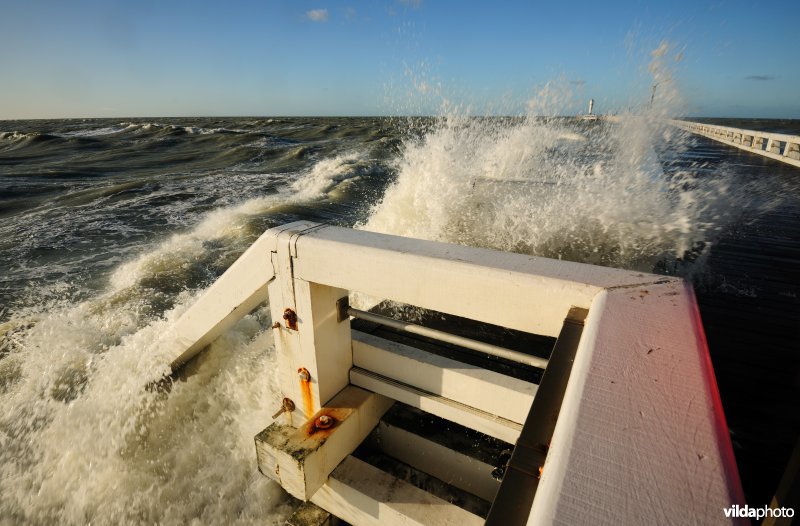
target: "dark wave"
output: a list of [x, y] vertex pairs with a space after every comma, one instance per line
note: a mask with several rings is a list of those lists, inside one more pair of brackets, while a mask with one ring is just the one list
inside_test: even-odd
[[[351, 174], [354, 183], [346, 188], [347, 198], [310, 195], [308, 203], [295, 200], [250, 216], [242, 228], [256, 232], [273, 223], [304, 216], [341, 224], [352, 224], [364, 217], [375, 198], [360, 203], [358, 195], [378, 195], [389, 179], [384, 176], [397, 149], [380, 140], [400, 140], [401, 130], [376, 119], [218, 118], [184, 119], [116, 119], [0, 121], [0, 274], [9, 277], [0, 281], [0, 305], [29, 304], [31, 291], [55, 283], [71, 283], [79, 290], [103, 289], [105, 276], [131, 251], [137, 253], [149, 246], [197, 224], [210, 212], [264, 196], [294, 193], [292, 183], [310, 173], [318, 162], [357, 152], [360, 167]], [[238, 243], [212, 249], [202, 265], [216, 269], [219, 257], [226, 261], [241, 247]], [[334, 188], [351, 175], [331, 175], [331, 183], [320, 187]]]

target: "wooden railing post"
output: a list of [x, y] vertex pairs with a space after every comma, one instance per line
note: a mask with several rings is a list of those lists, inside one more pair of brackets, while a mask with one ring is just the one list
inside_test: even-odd
[[283, 396], [293, 401], [296, 410], [290, 421], [293, 426], [301, 425], [349, 383], [349, 371], [352, 366], [352, 355], [349, 318], [337, 321], [336, 300], [347, 296], [346, 290], [306, 281], [295, 277], [294, 266], [297, 256], [296, 239], [305, 233], [325, 227], [315, 223], [297, 222], [278, 235], [273, 260], [276, 278], [269, 288], [270, 303], [275, 337], [279, 384]]

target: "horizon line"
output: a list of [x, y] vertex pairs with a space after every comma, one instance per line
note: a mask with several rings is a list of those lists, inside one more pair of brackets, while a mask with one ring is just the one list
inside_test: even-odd
[[[408, 114], [386, 115], [373, 114], [375, 115], [198, 115], [163, 115], [127, 116], [86, 116], [64, 117], [36, 117], [0, 118], [0, 122], [63, 120], [106, 120], [129, 119], [260, 119], [341, 118], [353, 119], [360, 118], [373, 118], [437, 118], [448, 117], [448, 115], [436, 114]], [[673, 116], [664, 118], [683, 119], [729, 119], [752, 120], [800, 120], [800, 117], [744, 117], [728, 116], [693, 115], [689, 116]], [[462, 115], [468, 118], [569, 118], [581, 117], [587, 114], [561, 115], [550, 116], [542, 115], [533, 116], [522, 114], [513, 114], [501, 115]], [[638, 114], [628, 113], [610, 113], [606, 114], [595, 114], [599, 117], [635, 116]]]

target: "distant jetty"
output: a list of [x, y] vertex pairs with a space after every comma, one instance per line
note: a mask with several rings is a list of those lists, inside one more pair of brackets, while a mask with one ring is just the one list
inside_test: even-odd
[[743, 150], [754, 153], [795, 166], [800, 168], [800, 136], [743, 129], [679, 120], [670, 120], [670, 123], [682, 129]]

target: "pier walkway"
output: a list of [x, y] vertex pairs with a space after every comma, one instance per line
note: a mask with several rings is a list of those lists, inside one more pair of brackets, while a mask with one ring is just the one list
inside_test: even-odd
[[710, 124], [678, 120], [672, 119], [670, 123], [684, 130], [754, 153], [796, 166], [800, 168], [800, 136], [743, 129]]

